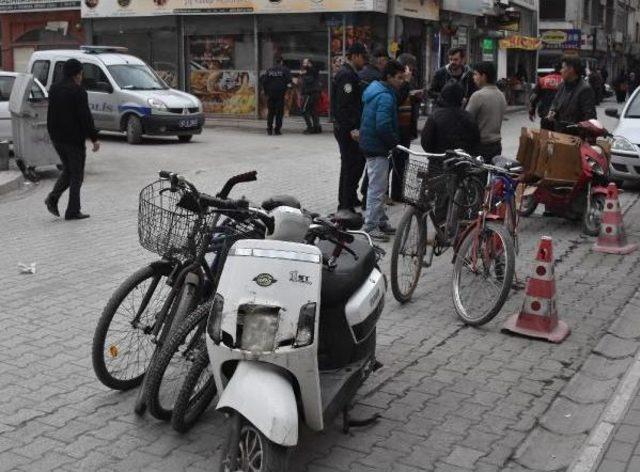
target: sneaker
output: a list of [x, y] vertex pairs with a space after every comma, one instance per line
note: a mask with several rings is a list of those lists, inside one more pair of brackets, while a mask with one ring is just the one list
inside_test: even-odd
[[370, 230], [365, 230], [368, 234], [372, 240], [382, 242], [389, 242], [390, 240], [389, 236], [379, 229], [375, 228]]
[[386, 223], [379, 226], [379, 230], [383, 232], [384, 234], [389, 235], [394, 235], [396, 232], [396, 228], [395, 228], [388, 223]]

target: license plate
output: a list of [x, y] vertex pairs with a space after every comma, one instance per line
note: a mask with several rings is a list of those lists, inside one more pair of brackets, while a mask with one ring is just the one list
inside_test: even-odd
[[198, 119], [193, 118], [195, 119], [184, 119], [179, 121], [178, 124], [179, 128], [187, 129], [190, 128], [194, 128], [198, 127]]

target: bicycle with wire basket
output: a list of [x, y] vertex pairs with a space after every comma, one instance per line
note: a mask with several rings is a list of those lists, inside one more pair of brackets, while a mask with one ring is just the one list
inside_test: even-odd
[[[143, 188], [139, 196], [138, 233], [141, 246], [161, 256], [160, 260], [151, 263], [137, 271], [121, 284], [110, 299], [100, 317], [93, 337], [92, 356], [93, 368], [99, 380], [107, 387], [118, 390], [127, 390], [141, 385], [152, 360], [172, 330], [202, 299], [206, 299], [214, 290], [223, 258], [219, 257], [220, 247], [220, 234], [241, 234], [245, 237], [263, 237], [270, 219], [265, 215], [261, 226], [249, 225], [231, 218], [221, 221], [221, 211], [228, 213], [248, 207], [247, 200], [232, 200], [227, 197], [237, 183], [255, 181], [257, 173], [253, 172], [231, 177], [216, 197], [201, 193], [177, 174], [161, 171], [159, 180]], [[136, 413], [144, 413], [144, 385], [136, 403]], [[214, 235], [210, 230], [217, 225], [225, 228]], [[210, 265], [205, 258], [205, 253], [210, 253], [214, 260]]]
[[[510, 174], [504, 168], [487, 164], [460, 150], [437, 154], [418, 152], [399, 146], [397, 147], [410, 155], [405, 172], [403, 188], [403, 199], [408, 206], [398, 226], [391, 257], [391, 284], [394, 297], [401, 303], [409, 302], [416, 288], [423, 268], [430, 268], [434, 258], [453, 248], [452, 294], [456, 313], [467, 325], [481, 325], [492, 319], [501, 309], [507, 298], [514, 278], [515, 266], [514, 240], [505, 225], [496, 223], [494, 214], [496, 190], [493, 176]], [[434, 229], [434, 237], [428, 238], [429, 220]]]

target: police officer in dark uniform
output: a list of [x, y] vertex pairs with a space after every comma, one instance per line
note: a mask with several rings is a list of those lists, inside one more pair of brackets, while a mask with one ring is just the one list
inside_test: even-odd
[[360, 123], [362, 112], [362, 96], [361, 81], [357, 71], [362, 69], [367, 61], [367, 50], [361, 43], [354, 43], [348, 50], [346, 60], [335, 76], [333, 83], [332, 113], [334, 118], [334, 135], [339, 145], [341, 164], [338, 200], [339, 200], [338, 210], [344, 209], [353, 211], [359, 203], [357, 197], [357, 188], [365, 167], [365, 159], [360, 150], [358, 145]]
[[[268, 69], [262, 77], [262, 85], [265, 93], [268, 99], [267, 104], [268, 108], [267, 125], [267, 132], [270, 136], [275, 131], [275, 135], [280, 135], [282, 124], [284, 111], [285, 95], [287, 90], [291, 85], [291, 74], [289, 69], [283, 65], [283, 61], [282, 57], [276, 57], [274, 61], [274, 66]], [[275, 119], [275, 130], [273, 127], [274, 117]]]

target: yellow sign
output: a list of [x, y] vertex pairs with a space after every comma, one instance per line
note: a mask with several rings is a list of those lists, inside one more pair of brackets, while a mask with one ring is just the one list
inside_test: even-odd
[[[384, 12], [388, 11], [386, 0], [82, 0], [81, 12], [82, 18], [115, 17], [146, 16], [207, 13], [213, 14], [238, 13], [259, 13], [264, 14], [279, 13], [373, 11]], [[430, 2], [435, 0], [426, 0]]]
[[551, 44], [555, 44], [559, 45], [565, 43], [567, 40], [567, 33], [563, 31], [559, 30], [551, 30], [543, 32], [541, 39], [544, 43]]
[[501, 49], [513, 49], [532, 50], [536, 50], [540, 48], [542, 44], [541, 39], [537, 38], [516, 35], [500, 40], [499, 45]]

